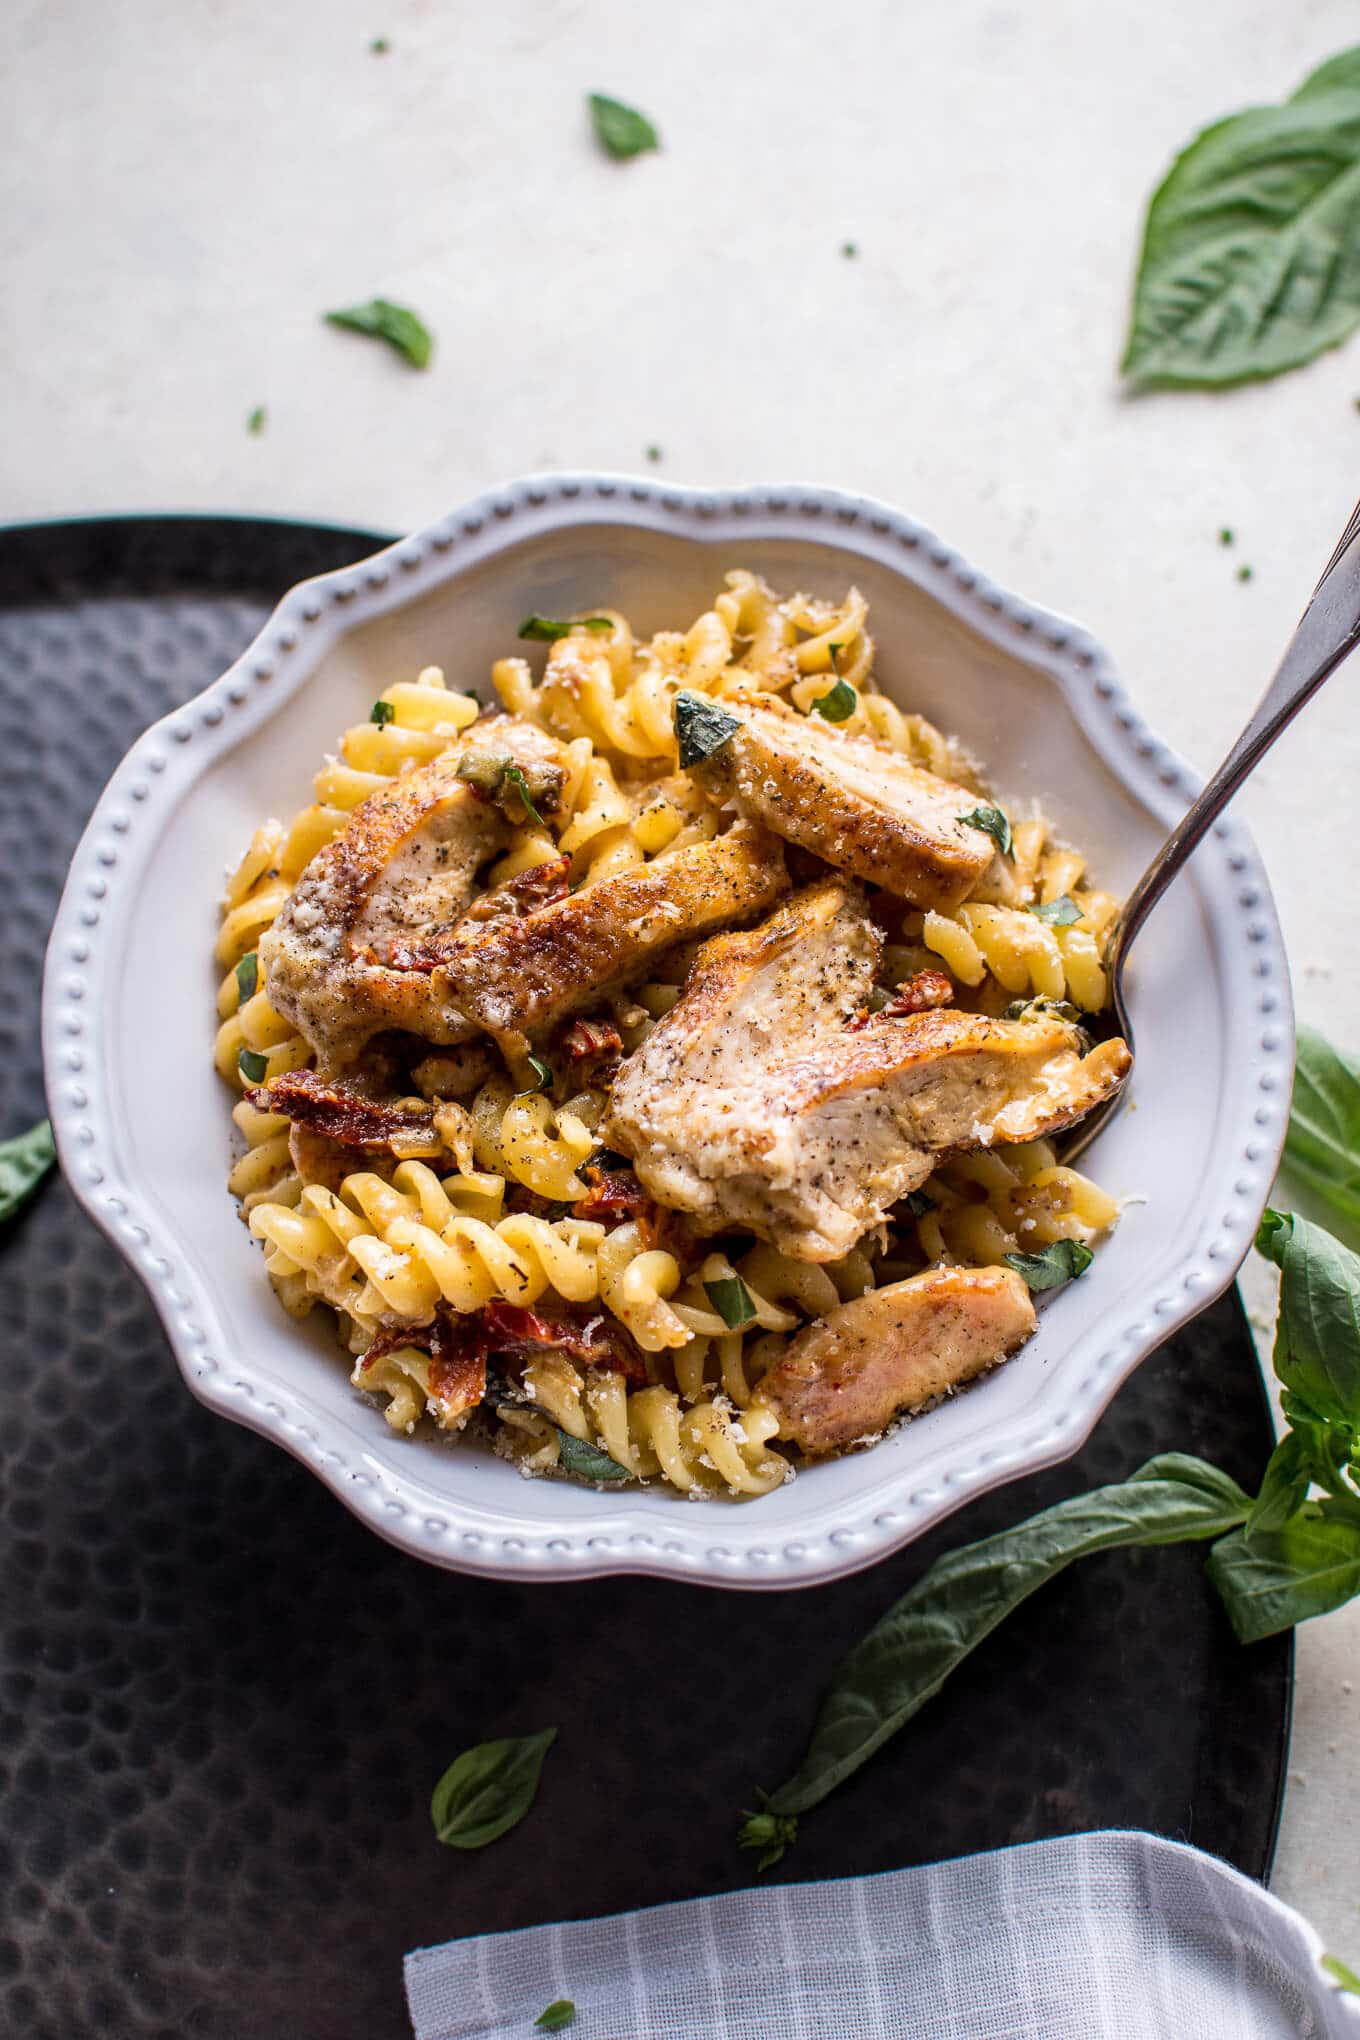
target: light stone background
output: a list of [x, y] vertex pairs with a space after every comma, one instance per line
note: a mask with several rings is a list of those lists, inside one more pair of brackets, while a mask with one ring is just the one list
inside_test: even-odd
[[[840, 1], [502, 0], [498, 6], [399, 0], [12, 0], [6, 11], [0, 223], [0, 515], [14, 520], [107, 510], [243, 510], [411, 528], [498, 480], [541, 467], [646, 468], [694, 484], [818, 481], [886, 497], [933, 526], [1004, 584], [1082, 620], [1110, 646], [1155, 726], [1203, 769], [1220, 757], [1261, 687], [1360, 488], [1360, 339], [1301, 373], [1226, 396], [1121, 396], [1116, 370], [1144, 202], [1178, 147], [1211, 118], [1286, 94], [1315, 63], [1360, 38], [1360, 14], [1341, 0], [1147, 0], [1134, 11], [1061, 0]], [[1355, 822], [1360, 736], [1356, 667], [1338, 677], [1241, 799], [1271, 872], [1293, 960], [1299, 1015], [1360, 1048]], [[1355, 1763], [1360, 1605], [1301, 1630], [1295, 1734], [1275, 1888], [1311, 1916], [1330, 1946], [1360, 1963], [1360, 1771]], [[318, 322], [319, 312], [376, 294], [417, 306], [439, 340], [430, 374]], [[640, 104], [660, 125], [665, 153], [618, 165], [591, 146], [582, 102], [590, 89]], [[1259, 1270], [1247, 1280], [1254, 1316], [1267, 1321], [1270, 1291]], [[263, 402], [268, 430], [248, 437], [245, 416]]]

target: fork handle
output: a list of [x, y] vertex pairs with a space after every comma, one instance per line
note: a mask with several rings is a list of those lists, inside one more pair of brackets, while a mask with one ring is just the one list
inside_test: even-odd
[[1117, 926], [1115, 949], [1122, 954], [1190, 854], [1278, 736], [1360, 641], [1360, 508], [1358, 504], [1299, 622], [1272, 681], [1226, 758], [1170, 835], [1130, 895]]

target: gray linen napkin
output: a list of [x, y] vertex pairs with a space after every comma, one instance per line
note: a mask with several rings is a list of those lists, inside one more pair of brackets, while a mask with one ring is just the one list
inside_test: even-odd
[[1360, 2004], [1336, 1991], [1318, 1966], [1321, 1943], [1300, 1916], [1218, 1859], [1144, 1833], [1111, 1832], [1049, 1841], [862, 1879], [770, 1886], [623, 1915], [454, 1941], [406, 1956], [406, 1989], [416, 2040], [524, 2040], [549, 2002], [569, 1997], [577, 2007], [571, 2040], [1188, 2040], [1360, 2040]]

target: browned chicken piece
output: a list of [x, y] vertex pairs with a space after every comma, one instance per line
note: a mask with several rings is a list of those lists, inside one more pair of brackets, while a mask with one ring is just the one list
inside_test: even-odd
[[642, 976], [655, 956], [677, 942], [762, 913], [788, 889], [781, 844], [763, 830], [741, 821], [719, 837], [659, 855], [649, 863], [584, 885], [580, 890], [519, 917], [465, 921], [430, 944], [435, 977], [458, 1007], [515, 1053], [521, 1041], [598, 1002], [601, 996]]
[[[1010, 1022], [948, 1009], [872, 1017], [864, 1026], [846, 1022], [862, 999], [872, 960], [850, 969], [840, 963], [855, 920], [869, 925], [862, 905], [844, 883], [830, 879], [800, 896], [761, 929], [704, 946], [681, 999], [618, 1070], [603, 1137], [631, 1158], [643, 1184], [659, 1202], [690, 1214], [701, 1233], [746, 1228], [798, 1259], [822, 1263], [841, 1257], [883, 1220], [894, 1203], [924, 1182], [945, 1152], [1034, 1139], [1070, 1123], [1118, 1087], [1132, 1063], [1126, 1044], [1116, 1039], [1086, 1053], [1077, 1028], [1050, 1014]], [[873, 959], [873, 937], [859, 934], [860, 957]]]
[[991, 863], [995, 846], [988, 834], [961, 821], [979, 805], [977, 794], [924, 770], [873, 739], [843, 732], [815, 714], [803, 716], [776, 697], [737, 689], [718, 704], [740, 724], [734, 735], [691, 769], [714, 797], [731, 801], [739, 811], [840, 868], [925, 908], [946, 909], [963, 900]]
[[822, 1455], [873, 1442], [896, 1416], [955, 1389], [1017, 1350], [1035, 1330], [1035, 1311], [1022, 1277], [1008, 1269], [939, 1267], [849, 1301], [797, 1334], [755, 1390], [753, 1402], [779, 1418], [779, 1438], [794, 1442], [808, 1455]]
[[359, 807], [340, 834], [312, 859], [258, 950], [270, 1005], [296, 1025], [326, 1068], [342, 1067], [380, 1030], [399, 1027], [444, 1047], [467, 1039], [480, 1030], [427, 970], [411, 967], [411, 952], [465, 912], [481, 865], [510, 839], [511, 823], [505, 805], [459, 773], [471, 761], [474, 771], [488, 755], [509, 761], [540, 789], [559, 768], [563, 747], [535, 726], [510, 716], [479, 720], [451, 749], [428, 765], [399, 776]]

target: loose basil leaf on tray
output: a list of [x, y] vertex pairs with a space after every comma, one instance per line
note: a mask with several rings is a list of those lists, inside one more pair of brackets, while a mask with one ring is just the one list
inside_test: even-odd
[[416, 369], [428, 368], [433, 349], [433, 338], [417, 314], [409, 308], [376, 297], [364, 304], [327, 312], [324, 316], [326, 322], [340, 328], [383, 340]]
[[1051, 1243], [1035, 1254], [1011, 1253], [1004, 1256], [1005, 1263], [1021, 1275], [1032, 1292], [1041, 1292], [1059, 1287], [1084, 1273], [1094, 1258], [1091, 1248], [1084, 1243], [1073, 1239], [1060, 1239]]
[[597, 635], [613, 629], [611, 618], [594, 616], [576, 620], [549, 619], [535, 614], [525, 619], [519, 628], [518, 635], [521, 640], [553, 643], [581, 628]]
[[50, 1121], [43, 1119], [25, 1132], [0, 1145], [0, 1223], [12, 1217], [34, 1193], [55, 1162], [56, 1152]]
[[625, 160], [644, 152], [660, 149], [660, 138], [654, 126], [641, 112], [608, 96], [592, 93], [588, 98], [594, 132], [601, 145], [609, 155], [619, 160]]
[[959, 817], [960, 822], [991, 835], [1002, 855], [1013, 856], [1013, 842], [1011, 826], [1005, 812], [994, 806], [980, 806], [967, 814]]
[[1351, 49], [1318, 68], [1284, 105], [1251, 108], [1205, 128], [1178, 156], [1149, 205], [1123, 370], [1137, 384], [1214, 388], [1279, 374], [1336, 345], [1360, 323], [1360, 267], [1353, 259], [1353, 225], [1360, 198], [1360, 52]]
[[1084, 918], [1083, 911], [1069, 895], [1064, 894], [1051, 901], [1031, 905], [1029, 910], [1037, 919], [1051, 926], [1062, 927], [1072, 926]]
[[677, 694], [674, 706], [674, 721], [681, 767], [686, 769], [714, 754], [733, 738], [741, 726], [739, 720], [709, 698], [686, 691]]
[[1276, 1375], [1308, 1416], [1360, 1431], [1360, 1258], [1321, 1228], [1296, 1215], [1266, 1210], [1256, 1241], [1257, 1249], [1280, 1268], [1282, 1279], [1273, 1358]]
[[258, 953], [251, 950], [239, 960], [235, 967], [235, 975], [240, 1003], [244, 1003], [254, 995], [258, 987]]
[[568, 1999], [558, 1999], [549, 2004], [533, 2022], [535, 2028], [550, 2031], [560, 2031], [570, 2026], [575, 2019], [576, 2009], [574, 2002]]
[[839, 723], [849, 719], [854, 713], [858, 705], [858, 694], [852, 685], [841, 677], [831, 689], [812, 703], [813, 711], [830, 723]]
[[1057, 1504], [1013, 1528], [948, 1554], [933, 1565], [843, 1660], [823, 1698], [805, 1757], [797, 1772], [767, 1798], [769, 1814], [795, 1816], [812, 1808], [862, 1765], [938, 1691], [955, 1667], [1015, 1608], [1073, 1561], [1098, 1551], [1214, 1538], [1243, 1524], [1251, 1499], [1221, 1470], [1190, 1456], [1171, 1453], [1150, 1460], [1126, 1483], [1100, 1488]]
[[756, 1315], [754, 1301], [748, 1288], [740, 1276], [734, 1276], [703, 1283], [704, 1289], [715, 1310], [729, 1330], [737, 1330], [752, 1323]]
[[544, 1758], [558, 1731], [554, 1726], [534, 1736], [489, 1741], [463, 1752], [446, 1770], [434, 1788], [429, 1811], [438, 1841], [463, 1850], [481, 1848], [500, 1837], [522, 1820], [535, 1799]]
[[633, 1472], [596, 1446], [556, 1426], [559, 1443], [559, 1463], [565, 1472], [588, 1481], [619, 1484], [633, 1480]]
[[1356, 1503], [1357, 1520], [1333, 1512], [1334, 1503], [1308, 1504], [1275, 1532], [1247, 1539], [1241, 1532], [1225, 1538], [1210, 1552], [1206, 1570], [1224, 1602], [1238, 1640], [1249, 1644], [1310, 1618], [1336, 1609], [1360, 1593], [1360, 1503]]
[[1299, 1029], [1292, 1104], [1284, 1160], [1285, 1172], [1330, 1208], [1354, 1235], [1360, 1238], [1360, 1067], [1314, 1030]]

